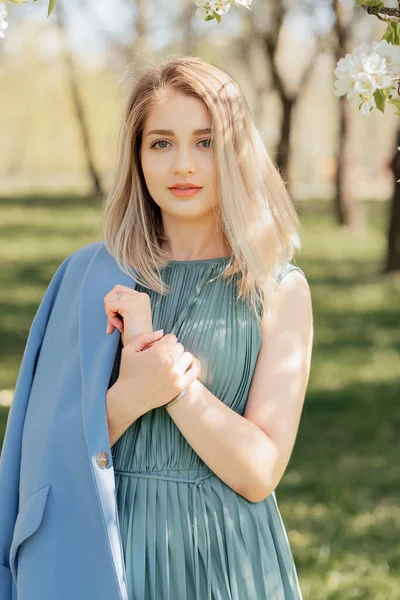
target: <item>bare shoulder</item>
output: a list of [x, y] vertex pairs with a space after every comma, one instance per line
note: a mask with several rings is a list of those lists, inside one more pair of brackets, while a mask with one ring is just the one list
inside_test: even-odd
[[278, 286], [281, 292], [280, 296], [284, 298], [290, 296], [295, 297], [299, 300], [302, 299], [306, 302], [311, 302], [311, 292], [308, 281], [303, 271], [293, 269], [283, 277]]
[[302, 270], [292, 269], [283, 276], [277, 287], [277, 292], [272, 304], [270, 312], [266, 309], [260, 326], [263, 331], [269, 330], [274, 325], [286, 329], [292, 327], [299, 330], [302, 326], [307, 329], [312, 325], [312, 299], [310, 287], [307, 278]]
[[261, 344], [243, 416], [255, 424], [266, 433], [274, 445], [275, 451], [268, 487], [269, 492], [277, 486], [286, 468], [295, 442], [309, 378], [313, 338], [313, 320], [310, 288], [306, 277], [298, 270], [292, 268], [282, 277], [269, 310], [266, 305], [260, 326], [262, 335]]

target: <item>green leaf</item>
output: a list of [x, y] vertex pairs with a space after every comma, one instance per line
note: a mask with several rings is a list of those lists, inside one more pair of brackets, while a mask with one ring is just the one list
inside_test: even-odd
[[380, 0], [355, 0], [356, 4], [356, 6], [363, 6], [371, 8], [381, 8], [385, 7], [384, 1]]
[[400, 45], [400, 22], [390, 21], [387, 26], [386, 30], [382, 37], [382, 40], [386, 40], [389, 43], [393, 45]]
[[220, 15], [214, 11], [213, 14], [219, 25], [219, 22], [220, 24], [222, 18], [221, 15]]
[[209, 21], [214, 19], [214, 16], [213, 15], [209, 15], [204, 18], [205, 21]]
[[393, 98], [389, 99], [389, 103], [393, 104], [396, 108], [397, 109], [395, 113], [396, 115], [400, 115], [400, 99], [398, 96], [397, 98]]
[[27, 3], [27, 0], [9, 0], [15, 3]]
[[378, 109], [382, 112], [384, 113], [385, 108], [385, 104], [387, 97], [388, 92], [384, 89], [377, 89], [374, 94], [375, 101]]
[[49, 17], [51, 14], [56, 4], [56, 0], [49, 0], [49, 4], [47, 17]]

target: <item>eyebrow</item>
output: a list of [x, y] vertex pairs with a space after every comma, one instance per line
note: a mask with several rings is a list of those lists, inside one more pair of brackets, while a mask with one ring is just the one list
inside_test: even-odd
[[[175, 135], [173, 131], [171, 130], [162, 129], [158, 129], [156, 130], [152, 130], [148, 132], [147, 136], [151, 135], [152, 134], [165, 135], [174, 136]], [[203, 129], [198, 129], [193, 131], [193, 136], [206, 134], [210, 134], [213, 132], [212, 128], [207, 128]]]

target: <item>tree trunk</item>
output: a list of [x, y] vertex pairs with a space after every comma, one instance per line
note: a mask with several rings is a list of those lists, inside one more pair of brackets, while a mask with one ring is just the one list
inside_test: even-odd
[[[391, 162], [391, 168], [393, 172], [394, 180], [393, 196], [390, 205], [390, 211], [387, 244], [387, 254], [385, 268], [386, 273], [397, 271], [400, 271], [400, 182], [396, 183], [400, 178], [400, 151], [397, 149], [392, 161]], [[400, 148], [400, 127], [397, 133], [397, 139], [396, 148]]]
[[135, 77], [138, 78], [142, 74], [143, 70], [146, 70], [154, 64], [152, 52], [150, 52], [148, 36], [148, 2], [144, 0], [136, 0], [136, 38], [132, 46], [131, 52], [133, 56], [131, 67]]
[[196, 35], [194, 30], [193, 21], [195, 14], [196, 5], [190, 1], [188, 5], [185, 0], [181, 10], [182, 12], [177, 24], [178, 29], [183, 32], [182, 39], [182, 47], [184, 55], [192, 55], [196, 53], [196, 41], [197, 43]]
[[285, 95], [281, 97], [282, 113], [282, 125], [280, 131], [280, 135], [277, 147], [276, 163], [283, 177], [286, 181], [288, 180], [290, 160], [290, 145], [293, 117], [293, 111], [295, 104], [295, 100]]
[[282, 76], [277, 64], [278, 42], [287, 12], [282, 3], [276, 2], [274, 6], [274, 28], [268, 31], [257, 33], [255, 26], [253, 35], [258, 37], [262, 45], [267, 60], [270, 66], [273, 86], [279, 96], [282, 108], [282, 113], [280, 134], [277, 146], [277, 153], [275, 161], [287, 186], [289, 193], [291, 193], [290, 162], [290, 147], [293, 119], [293, 112], [295, 107], [306, 87], [312, 75], [316, 58], [319, 52], [319, 42], [318, 37], [316, 45], [311, 57], [307, 60], [296, 89], [289, 91], [283, 76]]
[[61, 5], [57, 4], [55, 11], [57, 18], [57, 26], [63, 41], [64, 49], [63, 53], [67, 70], [68, 78], [68, 82], [76, 118], [81, 137], [84, 155], [88, 172], [92, 185], [92, 194], [97, 195], [102, 195], [103, 193], [100, 176], [95, 166], [91, 144], [89, 129], [86, 118], [83, 101], [81, 97], [77, 79], [77, 75], [71, 52], [68, 44], [63, 14]]
[[[338, 143], [336, 160], [337, 168], [335, 178], [334, 210], [338, 223], [353, 229], [362, 227], [364, 223], [363, 215], [360, 203], [356, 200], [352, 186], [352, 180], [350, 176], [350, 137], [351, 113], [349, 102], [345, 96], [338, 97]], [[335, 20], [335, 28], [336, 42], [335, 56], [336, 64], [347, 52], [349, 30], [343, 21], [342, 14], [343, 6], [340, 5], [340, 0], [334, 0]]]

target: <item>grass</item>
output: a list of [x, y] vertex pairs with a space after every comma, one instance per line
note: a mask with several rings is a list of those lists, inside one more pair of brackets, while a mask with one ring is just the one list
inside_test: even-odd
[[[400, 446], [399, 375], [400, 337], [399, 321], [400, 287], [398, 280], [381, 275], [384, 254], [387, 204], [377, 202], [365, 203], [367, 228], [360, 234], [340, 229], [333, 223], [326, 204], [315, 201], [300, 205], [303, 249], [297, 263], [306, 273], [312, 293], [314, 314], [314, 350], [309, 385], [296, 443], [288, 468], [275, 493], [292, 547], [305, 600], [398, 600], [400, 575]], [[16, 199], [0, 198], [0, 251], [3, 267], [0, 273], [1, 339], [0, 389], [14, 387], [29, 327], [48, 282], [63, 259], [76, 248], [102, 238], [100, 205], [98, 199], [67, 197], [58, 198], [24, 197]], [[0, 440], [4, 432], [8, 410], [0, 407]]]

